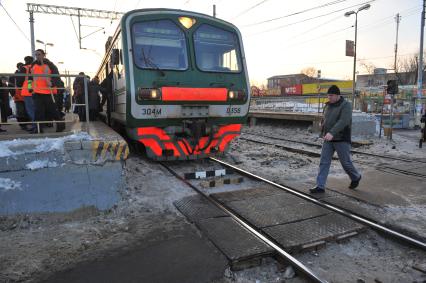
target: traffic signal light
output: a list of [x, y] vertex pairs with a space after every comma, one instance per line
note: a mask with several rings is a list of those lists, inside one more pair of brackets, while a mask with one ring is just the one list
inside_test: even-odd
[[387, 85], [387, 93], [390, 94], [397, 94], [398, 92], [398, 85], [396, 80], [388, 80]]

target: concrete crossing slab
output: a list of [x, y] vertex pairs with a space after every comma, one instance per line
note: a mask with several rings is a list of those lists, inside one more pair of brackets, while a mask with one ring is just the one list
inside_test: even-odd
[[324, 242], [334, 240], [347, 235], [357, 235], [352, 232], [359, 232], [366, 227], [345, 217], [335, 213], [329, 214], [293, 223], [285, 224], [264, 228], [262, 230], [272, 237], [285, 247], [287, 251], [294, 252], [309, 247], [313, 244], [321, 244]]
[[294, 196], [286, 193], [258, 198], [239, 201], [235, 201], [227, 203], [228, 206], [240, 215], [258, 227], [264, 227], [294, 222], [309, 218], [321, 216], [329, 213], [329, 211], [325, 209]]
[[205, 219], [219, 217], [224, 217], [228, 216], [227, 214], [212, 204], [207, 200], [203, 197], [199, 195], [192, 196], [186, 197], [178, 201], [174, 202], [174, 204], [179, 211], [188, 218], [188, 220], [194, 223], [198, 223], [200, 220]]
[[423, 178], [412, 176], [383, 172], [375, 170], [363, 172], [363, 176], [359, 186], [355, 190], [347, 189], [350, 181], [346, 175], [340, 178], [338, 178], [331, 176], [328, 178], [327, 187], [343, 194], [371, 204], [383, 207], [392, 205], [397, 206], [406, 206], [426, 203], [425, 186], [425, 182]]
[[272, 255], [274, 250], [252, 234], [230, 217], [222, 217], [220, 218], [213, 218], [200, 220], [199, 225], [202, 231], [206, 233], [207, 237], [222, 251], [231, 262], [241, 261], [255, 258], [261, 256]]

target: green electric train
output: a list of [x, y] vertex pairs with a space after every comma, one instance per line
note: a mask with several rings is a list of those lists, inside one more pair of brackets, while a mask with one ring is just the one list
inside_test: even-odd
[[227, 22], [204, 14], [174, 9], [143, 9], [128, 12], [123, 16], [115, 33], [106, 43], [106, 54], [96, 75], [102, 80], [110, 80], [111, 90], [109, 105], [104, 111], [110, 122], [124, 126], [129, 137], [143, 144], [148, 156], [156, 160], [194, 159], [223, 153], [234, 138], [240, 134], [242, 124], [246, 122], [249, 108], [250, 92], [248, 75], [241, 34], [235, 26]]

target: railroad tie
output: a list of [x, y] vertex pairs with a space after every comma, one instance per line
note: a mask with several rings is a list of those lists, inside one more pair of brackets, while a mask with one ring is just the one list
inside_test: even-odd
[[243, 182], [243, 177], [237, 177], [235, 178], [227, 178], [215, 180], [208, 181], [204, 181], [200, 183], [201, 186], [206, 188], [207, 187], [214, 187], [226, 185], [231, 184], [238, 184]]
[[195, 179], [204, 179], [210, 177], [218, 177], [232, 174], [235, 172], [231, 169], [227, 169], [229, 168], [225, 169], [212, 170], [204, 171], [199, 171], [191, 173], [186, 173], [185, 172], [184, 177], [186, 180]]

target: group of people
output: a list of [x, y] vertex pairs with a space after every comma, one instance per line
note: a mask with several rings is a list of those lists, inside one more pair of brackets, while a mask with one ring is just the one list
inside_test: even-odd
[[[99, 83], [99, 79], [96, 75], [91, 81], [89, 76], [86, 76], [88, 83], [88, 95], [89, 111], [89, 121], [95, 121], [99, 113], [102, 112], [102, 107], [106, 100], [107, 89]], [[78, 77], [74, 80], [73, 87], [74, 94], [73, 99], [75, 104], [79, 104], [80, 106], [77, 105], [74, 109], [74, 113], [78, 114], [80, 121], [86, 121], [86, 110], [85, 106], [80, 105], [85, 103], [85, 97], [84, 72], [80, 72]], [[99, 95], [99, 94], [102, 93], [102, 102]]]
[[[45, 56], [45, 52], [41, 49], [35, 50], [35, 59], [31, 56], [26, 56], [23, 63], [17, 63], [15, 75], [8, 78], [2, 77], [0, 81], [0, 104], [1, 122], [6, 123], [9, 116], [13, 114], [10, 106], [9, 95], [12, 96], [16, 107], [16, 111], [15, 115], [18, 122], [25, 122], [19, 125], [22, 129], [32, 133], [41, 133], [45, 127], [52, 126], [51, 120], [56, 122], [56, 132], [61, 132], [65, 129], [64, 112], [69, 112], [71, 105], [71, 99], [76, 104], [81, 104], [73, 109], [74, 113], [78, 114], [80, 121], [86, 121], [85, 98], [84, 78], [91, 79], [81, 72], [74, 82], [73, 87], [74, 94], [72, 97], [59, 76], [58, 68], [49, 60]], [[108, 85], [106, 81], [99, 85], [99, 78], [95, 76], [92, 80], [88, 82], [89, 106], [89, 120], [94, 121], [101, 110], [107, 99]], [[41, 123], [37, 128], [36, 121], [46, 121], [46, 123]], [[2, 129], [0, 124], [0, 132], [5, 132], [6, 130]], [[58, 75], [56, 76], [42, 76], [44, 75]], [[102, 93], [102, 102], [99, 94]]]
[[[31, 56], [26, 56], [23, 63], [18, 63], [16, 67], [15, 76], [11, 76], [8, 80], [2, 77], [1, 102], [1, 106], [0, 110], [3, 123], [7, 122], [7, 117], [12, 114], [9, 104], [9, 94], [12, 96], [16, 107], [16, 118], [18, 122], [31, 122], [20, 124], [21, 128], [32, 133], [36, 133], [43, 132], [43, 128], [51, 123], [40, 123], [39, 127], [33, 122], [40, 121], [56, 121], [56, 132], [62, 132], [65, 128], [64, 118], [65, 114], [62, 112], [64, 105], [63, 97], [64, 93], [64, 82], [60, 79], [58, 68], [49, 60], [45, 57], [45, 53], [41, 48], [35, 51], [36, 60]], [[59, 75], [57, 76], [42, 76], [44, 75]], [[1, 129], [2, 133], [7, 130]]]

